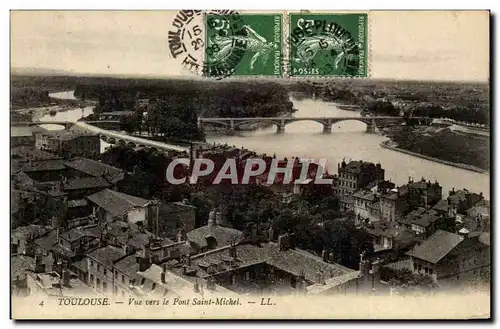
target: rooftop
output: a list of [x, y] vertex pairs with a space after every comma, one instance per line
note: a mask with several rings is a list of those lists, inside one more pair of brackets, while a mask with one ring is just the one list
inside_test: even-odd
[[16, 171], [32, 172], [39, 171], [48, 171], [63, 170], [67, 168], [63, 165], [63, 160], [59, 159], [53, 159], [49, 160], [32, 161], [23, 163], [17, 163], [18, 167]]
[[115, 183], [123, 178], [124, 171], [118, 168], [105, 164], [101, 162], [85, 158], [77, 157], [63, 163], [66, 166], [72, 168], [94, 177], [102, 177], [114, 184]]
[[219, 264], [224, 271], [261, 263], [265, 263], [297, 276], [304, 275], [306, 280], [313, 283], [318, 283], [318, 274], [321, 273], [330, 278], [352, 272], [352, 270], [338, 264], [324, 262], [321, 258], [302, 250], [298, 249], [279, 250], [277, 243], [269, 242], [258, 246], [250, 244], [243, 244], [235, 246], [236, 250], [235, 266], [230, 265], [226, 265], [226, 261], [231, 258], [229, 252], [230, 246], [224, 247], [193, 256], [191, 260], [192, 266], [196, 268], [198, 276], [203, 277], [209, 276], [207, 269], [207, 264]]
[[49, 160], [60, 159], [59, 157], [47, 152], [40, 150], [35, 147], [25, 146], [19, 146], [11, 148], [11, 158], [17, 158], [23, 160], [30, 160], [34, 161], [45, 160]]
[[411, 250], [407, 253], [407, 255], [430, 262], [431, 263], [435, 264], [443, 258], [464, 240], [463, 236], [442, 230], [437, 230], [431, 237], [424, 241], [419, 245], [417, 245]]
[[211, 236], [215, 238], [217, 242], [217, 246], [220, 247], [229, 245], [232, 242], [239, 241], [243, 234], [241, 231], [231, 228], [215, 224], [210, 224], [198, 228], [191, 231], [187, 233], [187, 239], [202, 248], [207, 246], [206, 238]]
[[114, 264], [114, 267], [119, 271], [126, 275], [130, 278], [134, 279], [137, 275], [137, 273], [139, 270], [139, 265], [137, 262], [135, 254], [123, 258], [118, 261]]
[[65, 182], [63, 186], [64, 190], [73, 190], [91, 188], [104, 188], [112, 186], [108, 181], [103, 178], [99, 177], [76, 177], [78, 178], [69, 179]]
[[11, 260], [10, 264], [11, 268], [11, 281], [17, 280], [17, 276], [21, 280], [25, 278], [26, 274], [26, 270], [34, 270], [35, 266], [35, 262], [33, 258], [23, 255], [14, 255], [16, 256], [11, 256]]
[[130, 210], [137, 207], [146, 207], [150, 201], [145, 199], [107, 189], [104, 190], [86, 197], [91, 201], [101, 207], [106, 211], [114, 216], [120, 217], [126, 215], [128, 212]]
[[93, 259], [106, 266], [111, 267], [114, 262], [126, 255], [123, 249], [109, 245], [104, 247], [97, 249], [91, 252], [86, 256]]

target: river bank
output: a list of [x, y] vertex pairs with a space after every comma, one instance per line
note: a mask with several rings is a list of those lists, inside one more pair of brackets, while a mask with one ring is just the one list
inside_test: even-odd
[[391, 140], [380, 142], [380, 146], [384, 148], [403, 153], [409, 155], [421, 158], [426, 160], [435, 162], [451, 166], [458, 168], [476, 172], [481, 173], [488, 173], [489, 171], [470, 165], [465, 164], [461, 163], [456, 163], [436, 158], [428, 156], [418, 153], [399, 148], [397, 143]]

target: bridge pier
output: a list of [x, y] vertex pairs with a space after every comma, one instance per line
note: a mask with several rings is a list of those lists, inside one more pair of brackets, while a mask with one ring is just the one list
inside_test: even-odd
[[285, 129], [285, 125], [278, 125], [277, 128], [277, 134], [279, 134], [284, 133]]
[[376, 132], [376, 126], [373, 124], [367, 124], [366, 133], [375, 134]]
[[234, 131], [235, 129], [235, 127], [234, 120], [230, 120], [230, 130]]
[[323, 134], [330, 134], [332, 130], [332, 125], [330, 124], [324, 124], [323, 127]]

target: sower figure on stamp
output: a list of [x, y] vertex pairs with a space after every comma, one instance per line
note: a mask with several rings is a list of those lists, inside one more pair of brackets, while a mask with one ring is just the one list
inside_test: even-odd
[[269, 54], [273, 47], [273, 42], [269, 42], [250, 27], [246, 25], [244, 27], [247, 32], [248, 36], [231, 35], [233, 36], [223, 36], [217, 35], [210, 40], [212, 49], [216, 48], [217, 50], [213, 56], [215, 61], [224, 61], [230, 54], [235, 41], [239, 41], [246, 44], [246, 50], [255, 53], [250, 62], [250, 70], [254, 69], [255, 62], [260, 58], [262, 59], [264, 66], [267, 61]]

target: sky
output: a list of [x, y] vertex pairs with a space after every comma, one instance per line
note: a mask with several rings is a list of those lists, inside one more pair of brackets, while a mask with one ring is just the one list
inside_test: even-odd
[[[11, 11], [11, 68], [37, 68], [63, 70], [78, 73], [171, 76], [187, 75], [179, 60], [171, 58], [166, 37], [177, 11]], [[380, 79], [473, 81], [488, 82], [489, 73], [489, 13], [485, 11], [374, 11], [369, 13], [370, 77]]]

